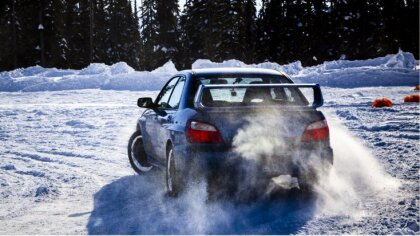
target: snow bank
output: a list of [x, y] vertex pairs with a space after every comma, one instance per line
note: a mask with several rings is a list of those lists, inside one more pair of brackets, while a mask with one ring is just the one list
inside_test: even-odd
[[170, 60], [161, 67], [158, 68], [152, 71], [154, 73], [169, 73], [173, 74], [178, 72], [178, 71], [175, 66], [173, 62]]
[[21, 69], [17, 69], [13, 71], [0, 73], [0, 91], [48, 91], [67, 90], [90, 89], [103, 89], [126, 90], [159, 90], [165, 82], [176, 70], [174, 64], [170, 62], [152, 72], [143, 71], [141, 72], [136, 71], [124, 62], [120, 62], [110, 66], [100, 63], [94, 63], [81, 70], [65, 70], [53, 68], [44, 68], [37, 66]]
[[[200, 59], [192, 64], [192, 68], [243, 67], [275, 69], [282, 71], [289, 75], [297, 82], [319, 83], [324, 86], [337, 87], [396, 86], [413, 86], [419, 84], [419, 63], [412, 54], [400, 51], [396, 54], [373, 59], [356, 61], [341, 60], [328, 62], [312, 67], [302, 67], [300, 60], [286, 65], [269, 62], [248, 65], [238, 60], [230, 60], [219, 63], [212, 62], [208, 60]], [[99, 63], [94, 63], [81, 70], [76, 70], [49, 68], [43, 68], [39, 66], [17, 69], [12, 71], [0, 73], [0, 91], [45, 91], [91, 89], [126, 90], [159, 90], [163, 85], [177, 70], [171, 60], [151, 72], [145, 71], [136, 71], [124, 62], [120, 62], [110, 66]]]
[[323, 86], [348, 88], [357, 87], [382, 86], [413, 86], [419, 84], [419, 61], [416, 61], [413, 54], [400, 51], [396, 54], [390, 55], [373, 59], [352, 61], [346, 60], [340, 60], [327, 62], [313, 67], [302, 67], [300, 60], [283, 66], [276, 63], [269, 62], [247, 65], [240, 61], [236, 60], [230, 60], [219, 63], [215, 63], [208, 60], [197, 60], [191, 67], [196, 69], [201, 68], [236, 67], [265, 68], [283, 71], [294, 79], [295, 82], [308, 83], [318, 83]]
[[212, 62], [210, 60], [206, 59], [199, 59], [192, 64], [192, 68], [194, 69], [207, 68], [212, 68], [235, 67], [257, 68], [272, 69], [282, 71], [291, 76], [296, 74], [304, 69], [302, 66], [300, 61], [298, 61], [285, 65], [280, 65], [276, 63], [268, 62], [266, 62], [258, 64], [252, 64], [248, 65], [238, 60], [233, 59], [231, 60], [224, 61], [220, 63]]
[[419, 84], [419, 71], [416, 67], [420, 61], [416, 61], [413, 54], [400, 51], [396, 54], [374, 59], [354, 61], [340, 60], [338, 61], [326, 62], [320, 65], [306, 68], [294, 76], [293, 76], [296, 82], [318, 83], [325, 86], [349, 88], [357, 87], [380, 86], [413, 86]]

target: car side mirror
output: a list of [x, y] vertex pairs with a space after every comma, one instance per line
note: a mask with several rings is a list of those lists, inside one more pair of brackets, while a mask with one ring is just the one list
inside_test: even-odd
[[137, 105], [142, 108], [151, 108], [155, 107], [152, 105], [154, 105], [152, 99], [153, 98], [147, 97], [141, 97], [143, 98], [139, 98], [137, 102]]

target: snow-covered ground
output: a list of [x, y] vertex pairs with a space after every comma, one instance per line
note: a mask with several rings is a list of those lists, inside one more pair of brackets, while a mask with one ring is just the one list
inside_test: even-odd
[[[156, 90], [175, 70], [170, 63], [154, 72], [134, 72], [122, 63], [111, 66], [95, 64], [82, 71], [49, 69], [36, 67], [0, 73], [0, 91], [40, 91], [36, 92], [0, 92], [0, 234], [80, 234], [203, 233], [227, 234], [232, 233], [263, 233], [286, 234], [290, 233], [327, 234], [398, 234], [419, 233], [419, 166], [420, 110], [418, 104], [403, 103], [403, 97], [414, 93], [413, 88], [419, 81], [418, 62], [403, 52], [387, 57], [358, 62], [342, 61], [331, 62], [315, 67], [303, 68], [297, 63], [281, 67], [292, 75], [296, 81], [313, 82], [319, 81], [331, 87], [322, 87], [326, 103], [323, 108], [330, 125], [335, 161], [331, 175], [325, 178], [314, 194], [304, 195], [291, 192], [253, 203], [237, 203], [223, 200], [207, 201], [204, 184], [198, 184], [177, 199], [170, 199], [164, 195], [164, 173], [158, 170], [143, 176], [134, 175], [129, 165], [126, 153], [127, 140], [135, 128], [135, 122], [141, 111], [135, 106], [138, 96], [156, 96], [156, 91], [116, 91], [131, 85], [132, 90]], [[374, 109], [369, 106], [376, 97], [389, 97], [396, 105], [392, 108]], [[192, 67], [215, 66], [248, 66], [232, 60], [221, 65], [200, 60]], [[369, 81], [365, 81], [368, 76], [379, 76]], [[377, 87], [381, 82], [388, 87]]]

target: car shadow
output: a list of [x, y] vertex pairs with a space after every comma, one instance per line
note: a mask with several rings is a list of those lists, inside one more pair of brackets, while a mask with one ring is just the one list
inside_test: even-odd
[[94, 195], [94, 208], [89, 218], [87, 229], [89, 234], [294, 234], [299, 233], [302, 228], [314, 215], [316, 211], [316, 197], [310, 194], [304, 194], [296, 192], [288, 192], [278, 193], [267, 199], [251, 202], [236, 202], [229, 200], [207, 200], [207, 195], [205, 185], [199, 184], [192, 186], [177, 198], [171, 198], [165, 195], [164, 177], [161, 172], [156, 171], [147, 175], [123, 177], [105, 186]]

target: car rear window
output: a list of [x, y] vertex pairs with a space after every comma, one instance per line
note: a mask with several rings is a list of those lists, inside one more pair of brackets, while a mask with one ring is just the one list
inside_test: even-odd
[[[308, 102], [298, 88], [265, 87], [249, 87], [247, 88], [213, 88], [204, 90], [202, 97], [202, 102], [204, 106], [211, 106], [215, 107], [219, 106], [256, 105], [274, 105], [278, 104], [297, 105], [308, 105]], [[278, 76], [232, 76], [230, 77], [198, 77], [200, 84], [207, 85], [221, 84], [228, 85], [238, 84], [243, 85], [251, 84], [255, 85], [262, 84], [279, 84], [292, 83], [286, 77]]]

